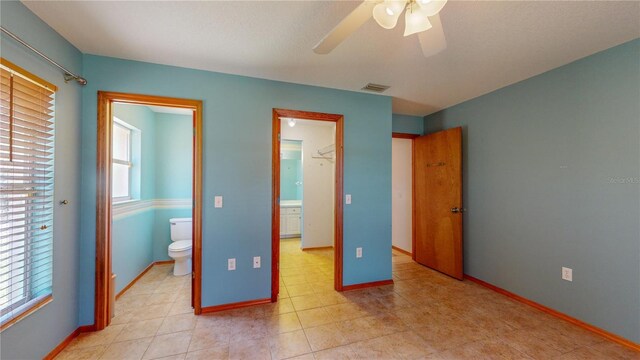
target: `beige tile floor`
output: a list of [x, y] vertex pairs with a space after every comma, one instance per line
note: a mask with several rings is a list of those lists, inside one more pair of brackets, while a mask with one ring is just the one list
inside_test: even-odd
[[277, 303], [199, 316], [194, 316], [189, 305], [190, 287], [188, 277], [175, 278], [171, 274], [171, 266], [156, 266], [117, 301], [117, 315], [110, 326], [102, 332], [83, 334], [77, 338], [59, 355], [58, 359], [304, 359], [623, 359], [640, 359], [640, 354], [467, 281], [460, 282], [418, 265], [405, 255], [393, 252], [393, 285], [341, 293], [332, 290], [333, 269], [332, 250], [300, 251], [298, 240], [283, 240], [281, 248], [281, 295]]

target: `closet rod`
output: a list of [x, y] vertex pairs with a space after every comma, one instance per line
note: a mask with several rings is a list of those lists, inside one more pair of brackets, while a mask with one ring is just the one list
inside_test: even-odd
[[66, 83], [71, 80], [75, 80], [78, 84], [83, 85], [87, 85], [87, 80], [84, 78], [68, 70], [64, 67], [41, 52], [27, 43], [16, 35], [4, 28], [5, 27], [0, 26], [0, 30], [7, 35], [30, 50], [34, 52], [38, 55], [64, 72], [64, 78]]

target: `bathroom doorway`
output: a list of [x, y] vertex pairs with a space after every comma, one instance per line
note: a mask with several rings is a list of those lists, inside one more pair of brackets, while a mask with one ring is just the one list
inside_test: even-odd
[[[200, 314], [202, 207], [201, 203], [202, 185], [202, 101], [120, 93], [98, 92], [97, 181], [96, 269], [95, 330], [100, 330], [108, 326], [120, 305], [115, 305], [116, 294], [123, 295], [124, 303], [141, 302], [146, 292], [149, 298], [139, 310], [155, 305], [168, 307], [180, 297], [182, 308], [176, 311]], [[148, 220], [154, 224], [147, 229], [143, 225]], [[185, 293], [171, 294], [173, 287]]]
[[290, 110], [273, 109], [273, 154], [272, 259], [272, 301], [277, 301], [278, 295], [295, 297], [298, 289], [301, 295], [312, 287], [320, 286], [338, 291], [342, 290], [342, 174], [343, 159], [342, 115], [316, 113]]

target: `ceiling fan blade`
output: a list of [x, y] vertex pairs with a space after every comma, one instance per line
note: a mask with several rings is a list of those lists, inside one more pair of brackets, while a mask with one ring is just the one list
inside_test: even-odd
[[437, 13], [435, 16], [429, 17], [429, 19], [432, 25], [432, 28], [426, 31], [424, 31], [418, 34], [419, 41], [422, 49], [423, 54], [426, 58], [437, 54], [446, 49], [447, 45], [445, 36], [439, 15]]
[[372, 17], [373, 8], [378, 1], [365, 0], [350, 13], [313, 48], [313, 51], [318, 54], [328, 54], [350, 35]]

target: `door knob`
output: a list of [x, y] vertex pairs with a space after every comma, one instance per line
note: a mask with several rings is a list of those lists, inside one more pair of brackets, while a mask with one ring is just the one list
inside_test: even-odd
[[454, 213], [462, 213], [466, 212], [466, 209], [462, 208], [455, 207], [451, 208], [451, 212]]

